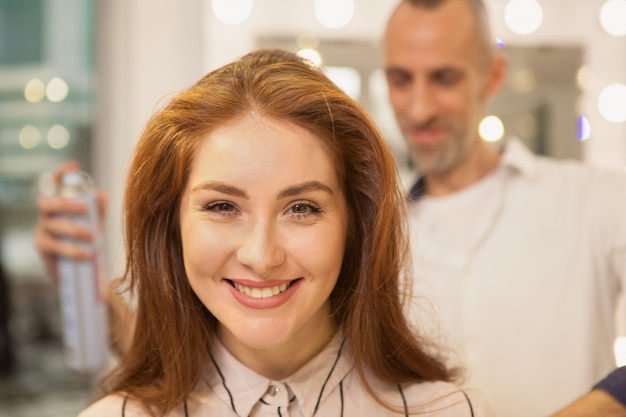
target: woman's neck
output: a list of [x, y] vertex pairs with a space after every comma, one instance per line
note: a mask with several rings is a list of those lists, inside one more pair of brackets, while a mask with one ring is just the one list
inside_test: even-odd
[[223, 326], [218, 325], [217, 335], [223, 345], [237, 360], [250, 369], [263, 376], [276, 381], [283, 380], [293, 374], [324, 349], [336, 333], [337, 327], [329, 313], [322, 321], [307, 324], [300, 329], [288, 340], [284, 343], [268, 347], [256, 347], [244, 345], [227, 329]]

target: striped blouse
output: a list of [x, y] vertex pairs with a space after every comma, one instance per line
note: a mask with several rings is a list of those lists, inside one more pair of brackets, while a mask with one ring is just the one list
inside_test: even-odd
[[[476, 392], [462, 390], [455, 385], [443, 382], [427, 382], [398, 385], [382, 382], [372, 374], [368, 375], [368, 380], [380, 397], [397, 409], [395, 413], [382, 406], [366, 392], [361, 379], [354, 367], [348, 347], [343, 345], [341, 337], [337, 335], [324, 350], [293, 375], [281, 381], [273, 381], [254, 372], [240, 363], [214, 338], [209, 371], [185, 404], [169, 413], [167, 417], [207, 417], [211, 416], [238, 417], [308, 417], [312, 416], [329, 417], [337, 416], [354, 417], [404, 416], [413, 415], [436, 417], [492, 417], [489, 408]], [[79, 417], [103, 417], [118, 416], [127, 417], [148, 416], [137, 404], [121, 395], [109, 395], [100, 400], [81, 413]]]

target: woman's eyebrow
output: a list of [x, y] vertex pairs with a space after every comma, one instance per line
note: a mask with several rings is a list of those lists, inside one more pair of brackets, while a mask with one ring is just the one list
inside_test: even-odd
[[[310, 181], [288, 187], [278, 193], [277, 198], [292, 197], [308, 191], [323, 191], [333, 195], [334, 193], [330, 187], [318, 181]], [[213, 181], [207, 181], [194, 186], [190, 192], [194, 193], [201, 190], [212, 190], [237, 197], [246, 198], [250, 198], [244, 190], [221, 182]]]
[[226, 194], [230, 195], [245, 198], [249, 198], [246, 192], [236, 187], [226, 184], [222, 182], [212, 181], [208, 181], [199, 184], [193, 187], [191, 191], [192, 193], [196, 192], [200, 190], [212, 190], [220, 192]]
[[295, 185], [285, 189], [278, 194], [278, 198], [290, 197], [298, 195], [304, 192], [317, 190], [326, 192], [332, 195], [334, 194], [332, 189], [328, 186], [318, 181], [309, 181], [304, 183]]

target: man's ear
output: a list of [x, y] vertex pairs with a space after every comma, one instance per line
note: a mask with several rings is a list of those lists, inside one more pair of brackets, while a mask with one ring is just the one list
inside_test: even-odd
[[503, 86], [506, 78], [507, 66], [507, 58], [502, 54], [496, 52], [490, 63], [487, 72], [487, 77], [483, 93], [485, 100], [489, 100], [497, 94], [499, 93]]

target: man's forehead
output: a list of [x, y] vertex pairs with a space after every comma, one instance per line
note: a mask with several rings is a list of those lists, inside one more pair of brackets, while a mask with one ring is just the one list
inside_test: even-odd
[[428, 8], [412, 5], [405, 1], [401, 3], [391, 16], [387, 25], [385, 38], [389, 37], [396, 38], [420, 34], [425, 40], [434, 37], [441, 39], [448, 37], [453, 38], [459, 36], [464, 38], [475, 37], [478, 31], [476, 18], [467, 2], [463, 0], [448, 0], [438, 7]]
[[405, 12], [398, 10], [399, 15], [394, 16], [395, 21], [391, 21], [384, 40], [384, 56], [386, 65], [398, 65], [402, 63], [406, 65], [416, 65], [435, 68], [450, 66], [465, 66], [476, 62], [480, 53], [475, 24], [469, 16], [453, 17], [441, 16], [430, 10], [407, 5], [409, 9]]

